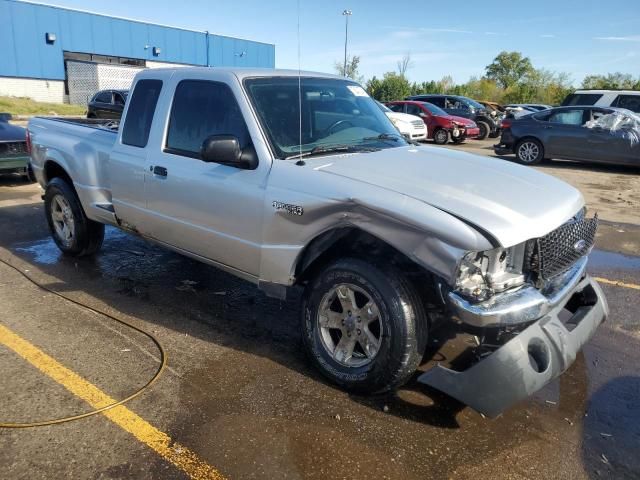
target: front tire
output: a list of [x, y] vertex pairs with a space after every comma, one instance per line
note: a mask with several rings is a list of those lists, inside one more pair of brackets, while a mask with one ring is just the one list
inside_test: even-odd
[[407, 381], [418, 367], [426, 346], [427, 336], [427, 323], [423, 305], [413, 285], [397, 269], [387, 266], [374, 266], [360, 259], [348, 258], [339, 260], [331, 264], [307, 285], [303, 301], [302, 316], [304, 343], [312, 362], [331, 381], [350, 391], [361, 393], [378, 393], [394, 389]]
[[443, 145], [448, 143], [449, 139], [449, 134], [447, 130], [440, 128], [434, 132], [433, 139], [435, 144], [439, 145]]
[[477, 138], [481, 140], [484, 140], [488, 138], [491, 132], [491, 131], [490, 127], [488, 123], [483, 121], [478, 121], [477, 124], [478, 127], [480, 132]]
[[44, 198], [46, 217], [52, 237], [59, 248], [64, 254], [77, 257], [93, 254], [99, 250], [102, 245], [104, 234], [104, 225], [87, 218], [75, 191], [63, 178], [56, 177], [49, 182], [46, 188]]
[[541, 163], [544, 158], [544, 147], [538, 140], [531, 138], [521, 140], [517, 145], [515, 152], [517, 161], [522, 164], [529, 165], [533, 165]]

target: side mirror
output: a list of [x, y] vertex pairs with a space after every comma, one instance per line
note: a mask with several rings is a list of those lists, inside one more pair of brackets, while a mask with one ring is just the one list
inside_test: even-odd
[[252, 145], [247, 146], [244, 151], [240, 149], [238, 138], [233, 135], [211, 135], [205, 139], [201, 148], [201, 159], [206, 162], [218, 163], [242, 169], [256, 169], [258, 162], [256, 152]]

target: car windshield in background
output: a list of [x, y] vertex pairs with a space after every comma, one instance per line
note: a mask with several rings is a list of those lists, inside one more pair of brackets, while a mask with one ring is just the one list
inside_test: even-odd
[[447, 112], [446, 112], [442, 109], [439, 107], [428, 102], [422, 102], [422, 106], [426, 108], [431, 114], [438, 116], [448, 116]]
[[298, 156], [325, 153], [333, 151], [364, 151], [408, 145], [374, 100], [356, 83], [340, 79], [300, 78], [300, 95], [298, 77], [259, 77], [246, 79], [244, 85], [277, 156], [284, 159]]
[[478, 109], [486, 109], [486, 107], [478, 102], [474, 100], [470, 99], [466, 97], [463, 97], [467, 102], [469, 104], [475, 108]]

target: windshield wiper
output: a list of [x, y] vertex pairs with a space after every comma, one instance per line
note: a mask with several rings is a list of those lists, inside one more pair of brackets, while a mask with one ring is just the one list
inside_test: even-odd
[[398, 134], [385, 133], [381, 133], [381, 134], [371, 137], [366, 137], [363, 139], [364, 141], [379, 140], [391, 140], [395, 142], [396, 142], [404, 138], [402, 135]]
[[305, 152], [295, 154], [284, 158], [284, 160], [307, 157], [326, 153], [337, 152], [368, 152], [380, 150], [376, 148], [347, 145], [336, 145], [334, 146], [326, 146], [328, 147], [318, 146], [314, 147], [312, 150]]

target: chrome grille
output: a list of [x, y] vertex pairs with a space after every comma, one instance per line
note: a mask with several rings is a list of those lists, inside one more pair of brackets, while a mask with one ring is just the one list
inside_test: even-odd
[[545, 236], [529, 241], [527, 245], [527, 254], [529, 270], [537, 275], [539, 280], [547, 280], [566, 271], [580, 258], [587, 254], [594, 244], [598, 221], [597, 214], [590, 220], [579, 214], [571, 220]]
[[5, 156], [22, 156], [27, 154], [26, 142], [5, 142], [0, 144], [0, 155]]
[[414, 120], [416, 121], [411, 121], [411, 123], [414, 127], [419, 128], [424, 128], [425, 126], [424, 122], [421, 120]]

